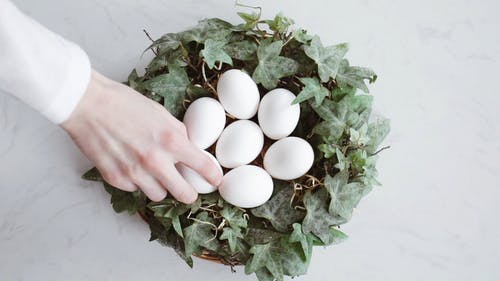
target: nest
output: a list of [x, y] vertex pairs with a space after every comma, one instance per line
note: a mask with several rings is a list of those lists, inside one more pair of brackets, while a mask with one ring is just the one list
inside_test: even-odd
[[[313, 36], [301, 29], [292, 30], [293, 20], [278, 14], [274, 19], [264, 20], [260, 18], [260, 7], [254, 13], [239, 13], [245, 22], [236, 25], [217, 19], [205, 19], [191, 29], [178, 33], [169, 33], [156, 40], [151, 39], [152, 43], [145, 51], [153, 51], [155, 55], [142, 76], [133, 70], [125, 83], [147, 97], [164, 105], [167, 110], [181, 120], [185, 110], [192, 101], [204, 96], [217, 97], [216, 85], [221, 74], [232, 67], [249, 73], [258, 85], [261, 96], [273, 88], [286, 88], [295, 94], [300, 101], [301, 115], [296, 129], [292, 134], [308, 141], [314, 149], [315, 162], [307, 174], [293, 181], [274, 180], [274, 191], [270, 200], [263, 205], [252, 209], [242, 209], [225, 202], [216, 192], [200, 196], [194, 204], [186, 205], [168, 197], [161, 202], [152, 202], [140, 191], [130, 193], [122, 191], [108, 184], [100, 175], [97, 169], [93, 168], [83, 175], [84, 179], [101, 181], [111, 196], [111, 202], [116, 213], [126, 211], [132, 215], [138, 213], [148, 224], [151, 230], [151, 239], [173, 248], [189, 265], [193, 267], [192, 255], [229, 266], [244, 265], [246, 274], [255, 273], [259, 280], [281, 280], [283, 275], [296, 276], [306, 273], [315, 244], [325, 246], [339, 243], [348, 237], [338, 228], [349, 221], [356, 205], [377, 184], [375, 164], [379, 145], [390, 130], [388, 120], [369, 121], [372, 97], [367, 94], [366, 82], [372, 83], [378, 78], [370, 68], [351, 66], [345, 56], [347, 44], [340, 44], [324, 47], [318, 36]], [[272, 141], [266, 138], [263, 151], [251, 164], [262, 167], [263, 156]], [[227, 123], [234, 121], [234, 117], [227, 115]], [[213, 147], [206, 150], [213, 152]]]

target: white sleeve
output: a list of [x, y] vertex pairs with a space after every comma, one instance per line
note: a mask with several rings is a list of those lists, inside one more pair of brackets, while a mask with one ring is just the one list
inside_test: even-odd
[[89, 60], [85, 52], [77, 45], [52, 32], [24, 14], [8, 0], [0, 0], [0, 90], [10, 94], [16, 97], [39, 112], [55, 124], [60, 124], [69, 117], [83, 95], [90, 80], [91, 68]]

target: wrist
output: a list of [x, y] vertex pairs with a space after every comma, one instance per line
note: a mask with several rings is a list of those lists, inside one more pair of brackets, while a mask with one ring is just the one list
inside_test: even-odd
[[93, 113], [95, 114], [98, 106], [101, 106], [109, 101], [106, 94], [110, 92], [105, 89], [110, 87], [112, 81], [94, 70], [92, 70], [90, 79], [87, 87], [84, 94], [75, 108], [68, 118], [63, 122], [60, 125], [64, 130], [69, 131], [74, 125], [80, 121], [85, 120], [91, 117]]

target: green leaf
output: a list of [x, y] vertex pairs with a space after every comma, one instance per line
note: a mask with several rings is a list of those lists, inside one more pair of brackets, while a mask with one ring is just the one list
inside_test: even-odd
[[269, 270], [266, 269], [268, 268], [263, 267], [261, 268], [255, 272], [256, 276], [257, 277], [259, 281], [274, 281], [275, 279], [274, 277]]
[[350, 164], [349, 159], [345, 157], [341, 150], [337, 148], [336, 149], [336, 155], [338, 163], [334, 166], [342, 172], [343, 171], [347, 171], [348, 168], [349, 170]]
[[298, 63], [292, 59], [283, 56], [279, 56], [283, 45], [282, 41], [278, 41], [272, 42], [272, 40], [267, 39], [262, 41], [257, 51], [258, 63], [252, 77], [256, 83], [260, 83], [268, 90], [275, 88], [281, 78], [295, 74], [298, 69]]
[[156, 40], [149, 46], [148, 46], [144, 52], [145, 52], [150, 49], [153, 49], [158, 48], [159, 52], [157, 53], [160, 55], [165, 53], [166, 52], [174, 50], [178, 48], [180, 43], [180, 38], [179, 34], [175, 33], [167, 33]]
[[354, 96], [356, 93], [357, 89], [353, 87], [349, 86], [346, 86], [341, 88], [337, 86], [334, 86], [332, 90], [332, 100], [336, 101], [334, 102], [338, 102], [341, 100], [346, 96]]
[[312, 131], [313, 133], [322, 136], [326, 141], [327, 139], [330, 143], [334, 143], [338, 144], [338, 142], [341, 138], [345, 130], [345, 124], [341, 122], [337, 122], [337, 120], [333, 121], [323, 121], [319, 123], [314, 127]]
[[311, 105], [313, 109], [323, 120], [332, 122], [336, 124], [343, 124], [345, 123], [343, 119], [339, 117], [337, 113], [336, 114], [336, 109], [339, 107], [337, 103], [331, 100], [327, 99], [325, 99], [321, 105], [317, 106], [313, 103], [311, 103]]
[[86, 180], [93, 181], [103, 181], [103, 179], [100, 173], [96, 167], [94, 167], [92, 168], [83, 174], [81, 178]]
[[296, 104], [304, 101], [314, 97], [316, 105], [319, 106], [323, 102], [324, 98], [330, 94], [327, 88], [323, 87], [322, 85], [316, 77], [311, 78], [309, 77], [305, 77], [303, 78], [299, 78], [300, 82], [304, 84], [304, 88], [302, 90], [293, 101], [292, 104]]
[[167, 68], [167, 66], [177, 65], [183, 67], [187, 65], [185, 56], [182, 49], [176, 49], [176, 50], [165, 52], [165, 53], [154, 58], [150, 62], [147, 67], [148, 72], [152, 72], [161, 71], [163, 74]]
[[238, 239], [240, 238], [244, 238], [240, 228], [225, 227], [223, 228], [223, 232], [221, 235], [219, 239], [222, 240], [228, 240], [228, 242], [231, 252], [234, 253], [238, 250], [237, 245], [238, 247]]
[[216, 41], [212, 39], [208, 39], [205, 41], [204, 48], [199, 52], [204, 59], [210, 69], [214, 68], [216, 62], [226, 63], [233, 66], [232, 58], [224, 51], [225, 41]]
[[251, 227], [249, 226], [246, 233], [245, 234], [245, 241], [252, 245], [259, 244], [265, 244], [275, 240], [280, 239], [283, 235], [282, 233], [278, 232], [268, 229], [255, 227]]
[[348, 237], [346, 234], [339, 230], [333, 227], [330, 229], [330, 233], [331, 239], [330, 238], [331, 244], [329, 245], [334, 244], [338, 244], [344, 242]]
[[283, 280], [283, 270], [282, 261], [280, 257], [280, 253], [282, 252], [282, 249], [277, 241], [273, 241], [266, 244], [258, 244], [253, 246], [249, 251], [252, 255], [251, 259], [246, 263], [245, 268], [245, 273], [248, 274], [252, 273], [260, 269], [265, 267], [277, 280]]
[[265, 204], [251, 210], [251, 213], [255, 216], [264, 218], [270, 221], [274, 228], [279, 231], [284, 232], [289, 231], [291, 225], [304, 217], [305, 213], [292, 207], [290, 203], [293, 193], [293, 188], [290, 184], [280, 181], [275, 181], [275, 187], [277, 191]]
[[123, 191], [115, 187], [104, 181], [103, 182], [104, 188], [111, 196], [111, 203], [113, 208], [115, 212], [120, 213], [127, 210], [130, 215], [135, 214], [138, 210], [142, 210], [145, 207], [147, 200], [146, 196], [140, 191], [130, 192]]
[[211, 96], [211, 93], [206, 89], [198, 85], [193, 85], [191, 84], [187, 86], [186, 92], [191, 102], [201, 97], [206, 97]]
[[319, 37], [318, 36], [314, 36], [309, 46], [305, 46], [304, 49], [305, 53], [312, 59], [315, 61], [318, 67], [318, 74], [322, 82], [327, 82], [330, 78], [336, 78], [342, 59], [348, 51], [348, 45], [344, 43], [327, 47], [323, 47]]
[[326, 189], [330, 195], [329, 213], [337, 218], [336, 223], [337, 225], [345, 223], [349, 221], [355, 208], [363, 196], [365, 187], [361, 183], [357, 182], [348, 183], [349, 176], [346, 170], [338, 173], [333, 177], [327, 174], [324, 181]]
[[309, 261], [312, 255], [313, 239], [311, 236], [306, 234], [302, 232], [302, 228], [301, 224], [297, 223], [293, 223], [293, 232], [291, 233], [288, 241], [291, 243], [300, 243], [303, 255], [302, 257], [304, 261]]
[[137, 69], [133, 69], [129, 75], [125, 84], [137, 91], [141, 92], [144, 90], [143, 87], [142, 83], [140, 80], [140, 78], [136, 70]]
[[215, 41], [222, 41], [227, 42], [228, 37], [231, 33], [232, 24], [217, 18], [212, 18], [208, 19], [204, 19], [198, 22], [198, 24], [194, 28], [185, 31], [181, 33], [182, 42], [186, 44], [190, 42], [205, 43], [206, 40], [211, 39]]
[[151, 235], [149, 241], [153, 241], [158, 239], [163, 240], [168, 239], [168, 232], [171, 226], [171, 220], [167, 218], [162, 218], [148, 217], [147, 221], [148, 221], [151, 233]]
[[145, 82], [145, 87], [149, 90], [164, 97], [164, 107], [179, 120], [184, 110], [183, 103], [185, 97], [186, 89], [190, 82], [184, 68], [174, 65], [169, 65], [169, 74], [163, 74], [155, 77]]
[[[176, 253], [192, 268], [193, 266], [193, 261], [191, 257], [186, 255], [185, 256], [184, 243], [183, 239], [174, 232], [171, 231], [159, 230], [155, 227], [150, 227], [152, 233], [152, 237], [156, 237], [158, 242], [163, 245], [173, 248]], [[158, 225], [158, 222], [154, 223]], [[159, 233], [156, 231], [162, 231]], [[151, 223], [151, 219], [149, 222]]]
[[299, 42], [305, 44], [307, 44], [312, 40], [313, 36], [309, 34], [307, 34], [307, 31], [303, 29], [298, 29], [293, 32], [293, 37]]
[[148, 208], [154, 212], [154, 216], [158, 218], [167, 218], [171, 219], [172, 225], [174, 229], [179, 236], [183, 237], [182, 226], [180, 222], [180, 216], [186, 213], [190, 209], [190, 205], [183, 204], [170, 198], [167, 198], [159, 202], [152, 202], [148, 204]]
[[179, 236], [183, 237], [182, 227], [180, 221], [179, 216], [174, 216], [172, 219], [172, 224], [174, 228], [174, 229]]
[[261, 14], [256, 12], [250, 13], [239, 12], [237, 13], [245, 22], [245, 28], [248, 29], [252, 29], [256, 26], [260, 19]]
[[363, 125], [357, 130], [353, 128], [349, 128], [349, 141], [353, 144], [357, 145], [358, 146], [363, 146], [369, 142], [370, 138], [368, 134], [368, 128], [367, 123], [363, 123]]
[[325, 143], [318, 145], [318, 149], [324, 154], [323, 156], [328, 159], [329, 158], [330, 158], [336, 154], [336, 151], [337, 147], [331, 144]]
[[179, 202], [171, 198], [167, 198], [159, 202], [150, 202], [147, 207], [154, 212], [154, 217], [163, 217], [172, 219], [177, 216], [184, 214], [190, 210], [190, 206]]
[[367, 152], [371, 154], [375, 152], [376, 151], [378, 147], [388, 134], [390, 130], [390, 122], [387, 118], [383, 120], [379, 121], [369, 124], [368, 129], [369, 142], [367, 143], [366, 144], [366, 148]]
[[184, 234], [185, 254], [186, 256], [190, 256], [194, 253], [201, 254], [203, 248], [205, 248], [216, 251], [218, 247], [217, 239], [214, 239], [214, 234], [212, 230], [213, 222], [209, 220], [207, 212], [201, 212], [196, 216], [196, 220], [192, 224], [182, 230]]
[[366, 93], [370, 92], [365, 83], [365, 80], [367, 80], [371, 83], [375, 82], [377, 76], [374, 71], [368, 68], [364, 67], [353, 66], [349, 66], [349, 63], [347, 59], [343, 59], [341, 63], [336, 77], [335, 77], [338, 84], [341, 88], [345, 87], [348, 85], [362, 90]]
[[220, 215], [225, 219], [227, 224], [236, 229], [241, 228], [246, 228], [247, 226], [247, 221], [244, 216], [245, 212], [242, 210], [234, 206], [232, 206], [228, 204], [224, 204], [224, 208], [220, 211]]
[[285, 33], [290, 26], [294, 24], [293, 20], [287, 17], [285, 17], [281, 12], [277, 14], [273, 20], [265, 20], [265, 23], [267, 23], [270, 29], [275, 32], [280, 33]]
[[245, 61], [252, 60], [256, 59], [257, 45], [255, 42], [247, 40], [243, 40], [245, 41], [239, 41], [228, 44], [224, 47], [224, 51], [232, 58]]
[[309, 252], [307, 253], [307, 257], [308, 258], [304, 259], [302, 247], [300, 243], [290, 242], [289, 238], [285, 237], [281, 241], [281, 246], [283, 250], [280, 256], [282, 261], [283, 271], [285, 275], [294, 276], [302, 275], [306, 273], [310, 262], [310, 258], [312, 255], [312, 234], [308, 234], [310, 242]]
[[340, 222], [339, 218], [332, 215], [328, 212], [329, 198], [328, 192], [323, 188], [313, 192], [307, 192], [304, 197], [304, 203], [307, 213], [302, 224], [302, 230], [305, 234], [312, 233], [318, 237], [325, 244], [332, 244], [332, 238], [329, 234], [330, 227], [336, 225]]

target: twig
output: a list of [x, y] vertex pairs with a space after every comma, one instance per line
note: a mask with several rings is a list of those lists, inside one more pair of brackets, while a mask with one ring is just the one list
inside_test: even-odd
[[149, 33], [145, 30], [147, 29], [143, 29], [143, 31], [149, 39], [150, 41], [154, 43], [156, 41], [154, 40], [153, 40]]
[[370, 155], [370, 156], [374, 156], [381, 152], [382, 151], [390, 148], [390, 146], [387, 146], [383, 147], [378, 150]]
[[[155, 42], [145, 28], [144, 30], [143, 28], [143, 31], [150, 41], [153, 43]], [[156, 50], [153, 48], [151, 48], [152, 52], [157, 56], [158, 55], [158, 51], [156, 48]]]
[[217, 93], [215, 89], [208, 81], [207, 76], [206, 78], [205, 66], [205, 62], [203, 62], [202, 67], [202, 75], [205, 83], [213, 92], [216, 97], [217, 95]]

